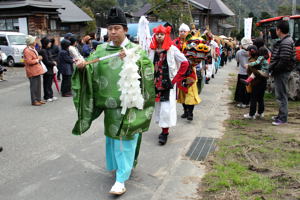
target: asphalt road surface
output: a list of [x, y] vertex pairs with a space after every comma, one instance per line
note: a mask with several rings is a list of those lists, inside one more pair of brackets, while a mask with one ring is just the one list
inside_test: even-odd
[[[71, 97], [60, 97], [55, 89], [55, 96], [59, 97], [58, 101], [48, 103], [40, 107], [30, 106], [29, 82], [22, 67], [9, 69], [5, 76], [8, 81], [0, 82], [0, 144], [4, 149], [0, 154], [0, 200], [105, 200], [116, 199], [116, 197], [107, 194], [114, 182], [114, 174], [105, 170], [105, 139], [103, 133], [103, 116], [96, 120], [88, 132], [81, 136], [75, 136], [70, 133], [77, 118]], [[130, 180], [126, 182], [127, 193], [117, 199], [130, 200], [164, 200], [187, 199], [196, 197], [197, 188], [205, 169], [199, 161], [192, 161], [185, 155], [194, 139], [201, 136], [219, 138], [222, 134], [222, 121], [228, 117], [227, 105], [230, 94], [226, 84], [229, 74], [236, 71], [235, 63], [232, 62], [219, 71], [215, 78], [204, 89], [200, 96], [203, 101], [195, 108], [193, 121], [189, 122], [180, 118], [182, 111], [182, 106], [177, 103], [177, 110], [178, 122], [176, 127], [171, 128], [168, 143], [164, 146], [158, 146], [158, 135], [161, 130], [153, 121], [149, 131], [143, 135], [143, 139], [138, 166], [134, 169]]]

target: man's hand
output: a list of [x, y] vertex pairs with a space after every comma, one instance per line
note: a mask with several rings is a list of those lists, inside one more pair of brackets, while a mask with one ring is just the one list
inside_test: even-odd
[[126, 54], [124, 50], [121, 50], [119, 54], [119, 56], [122, 60], [125, 56], [126, 58]]
[[44, 58], [42, 56], [38, 56], [39, 61], [40, 61]]
[[77, 68], [82, 69], [86, 66], [86, 62], [83, 60], [79, 60], [75, 63], [77, 67]]

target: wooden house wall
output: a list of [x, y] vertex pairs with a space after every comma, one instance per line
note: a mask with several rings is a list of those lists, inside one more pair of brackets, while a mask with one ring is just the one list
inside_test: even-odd
[[48, 33], [48, 23], [47, 16], [42, 14], [38, 14], [40, 15], [30, 16], [28, 18], [28, 30], [29, 34], [34, 35], [47, 35]]

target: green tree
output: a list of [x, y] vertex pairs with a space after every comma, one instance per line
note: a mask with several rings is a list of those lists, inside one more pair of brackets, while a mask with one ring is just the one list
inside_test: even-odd
[[291, 15], [292, 13], [292, 6], [288, 6], [284, 5], [283, 6], [279, 6], [277, 10], [278, 16]]
[[82, 7], [81, 9], [90, 16], [93, 20], [94, 21], [91, 21], [87, 22], [86, 34], [93, 32], [95, 32], [96, 28], [96, 22], [95, 17], [90, 7]]
[[158, 16], [158, 18], [163, 20], [172, 24], [173, 28], [173, 30], [177, 31], [181, 23], [184, 23], [191, 24], [192, 20], [188, 10], [187, 9], [187, 5], [185, 1], [179, 0], [172, 0], [168, 1], [164, 0], [148, 0], [151, 4], [153, 9], [153, 13]]
[[259, 35], [259, 31], [256, 26], [256, 21], [257, 23], [258, 19], [253, 13], [254, 12], [250, 12], [248, 15], [249, 18], [253, 18], [252, 23], [252, 36], [254, 37], [258, 37]]
[[107, 13], [111, 7], [115, 6], [118, 4], [116, 0], [74, 0], [75, 4], [82, 8], [85, 7], [89, 7], [92, 11], [92, 12], [97, 18], [97, 25], [100, 26], [104, 26], [106, 25], [106, 21]]
[[267, 12], [264, 11], [262, 12], [261, 13], [260, 19], [267, 19], [273, 17]]
[[253, 23], [256, 23], [258, 19], [254, 14], [253, 12], [250, 12], [248, 15], [249, 18], [253, 18]]

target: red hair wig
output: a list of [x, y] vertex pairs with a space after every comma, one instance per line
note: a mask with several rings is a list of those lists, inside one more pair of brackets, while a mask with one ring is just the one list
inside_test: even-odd
[[163, 42], [162, 49], [167, 50], [168, 50], [173, 43], [170, 36], [171, 31], [171, 27], [169, 26], [165, 27], [161, 25], [157, 26], [159, 27], [156, 27], [153, 29], [154, 35], [152, 38], [151, 45], [150, 43], [150, 48], [154, 50], [157, 49], [158, 45], [155, 35], [159, 33], [164, 33], [165, 35], [164, 41]]

